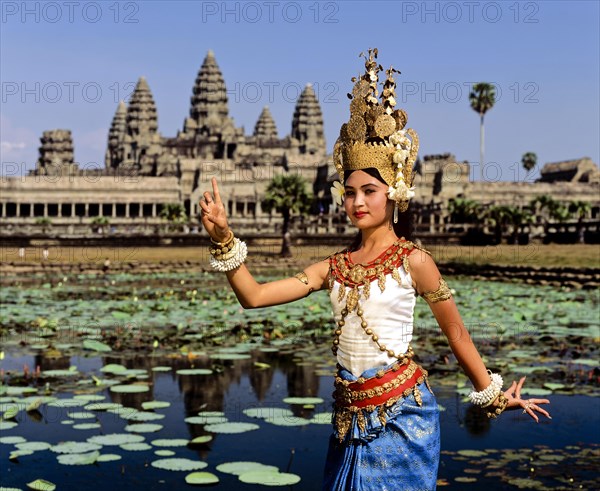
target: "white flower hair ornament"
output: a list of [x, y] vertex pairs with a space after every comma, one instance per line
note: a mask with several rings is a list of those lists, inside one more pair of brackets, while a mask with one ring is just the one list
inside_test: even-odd
[[[404, 167], [410, 155], [412, 146], [412, 142], [406, 135], [406, 130], [400, 130], [389, 136], [389, 143], [395, 146], [395, 151], [392, 157], [393, 162], [396, 166], [396, 178], [395, 185], [388, 188], [388, 198], [397, 202], [406, 202], [415, 196], [415, 187], [409, 187], [406, 183], [404, 176]], [[397, 205], [394, 211], [394, 223], [398, 222]]]
[[332, 187], [330, 188], [332, 197], [337, 205], [340, 206], [343, 204], [345, 193], [345, 189], [342, 184], [338, 181], [334, 181]]

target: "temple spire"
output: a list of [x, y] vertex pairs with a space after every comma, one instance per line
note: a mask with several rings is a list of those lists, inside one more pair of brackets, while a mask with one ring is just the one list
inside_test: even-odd
[[199, 71], [193, 89], [193, 93], [191, 100], [190, 116], [196, 123], [198, 128], [208, 128], [209, 132], [220, 129], [224, 125], [228, 119], [228, 101], [224, 79], [221, 71], [216, 61], [213, 51], [209, 50]]
[[271, 139], [277, 139], [278, 135], [276, 125], [268, 106], [265, 106], [263, 109], [255, 126], [254, 132], [254, 136], [260, 139], [270, 140]]
[[127, 107], [124, 101], [122, 99], [119, 103], [111, 124], [108, 136], [108, 144], [105, 159], [105, 167], [110, 168], [117, 167], [122, 159], [119, 155], [119, 149], [126, 133], [126, 123]]
[[320, 106], [311, 84], [307, 84], [305, 88], [300, 95], [297, 102], [292, 122], [292, 128], [291, 137], [298, 141], [301, 153], [312, 153], [325, 152], [325, 143], [323, 122], [323, 118]]
[[148, 84], [145, 77], [140, 77], [131, 98], [126, 115], [126, 131], [129, 136], [135, 137], [139, 135], [150, 134], [156, 133], [158, 129], [157, 115], [156, 106]]

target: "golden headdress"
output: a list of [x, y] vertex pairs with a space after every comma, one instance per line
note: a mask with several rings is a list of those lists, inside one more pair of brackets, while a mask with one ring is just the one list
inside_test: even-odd
[[399, 210], [404, 212], [408, 207], [408, 202], [414, 196], [413, 179], [413, 166], [416, 160], [419, 144], [418, 136], [413, 129], [404, 129], [407, 122], [407, 113], [401, 109], [396, 109], [394, 73], [401, 73], [391, 67], [385, 71], [387, 77], [383, 84], [380, 103], [378, 99], [379, 72], [384, 69], [376, 61], [378, 49], [368, 49], [368, 57], [361, 53], [365, 60], [365, 72], [359, 79], [353, 78], [354, 88], [348, 96], [351, 100], [349, 121], [341, 126], [339, 137], [334, 147], [333, 155], [335, 167], [343, 183], [345, 171], [376, 168], [385, 182], [389, 185], [388, 197], [396, 202]]

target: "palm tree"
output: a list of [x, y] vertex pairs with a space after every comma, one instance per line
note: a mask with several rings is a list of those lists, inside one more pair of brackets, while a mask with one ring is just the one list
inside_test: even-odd
[[584, 243], [583, 222], [584, 219], [587, 215], [591, 208], [591, 203], [583, 201], [571, 201], [569, 208], [578, 218], [577, 226], [578, 242], [580, 243]]
[[479, 82], [481, 83], [474, 84], [469, 95], [470, 104], [472, 109], [480, 115], [480, 159], [481, 175], [482, 181], [484, 176], [484, 172], [483, 168], [484, 164], [484, 116], [486, 112], [492, 108], [495, 103], [495, 89], [493, 85], [485, 82]]
[[163, 205], [159, 215], [160, 217], [168, 222], [166, 231], [168, 231], [170, 224], [174, 224], [179, 225], [187, 223], [188, 219], [184, 206], [180, 203], [168, 203]]
[[532, 152], [527, 152], [522, 156], [522, 160], [521, 161], [523, 166], [526, 171], [529, 171], [535, 167], [537, 163], [537, 157], [536, 153]]
[[506, 206], [504, 212], [506, 215], [508, 221], [512, 224], [513, 228], [513, 244], [518, 245], [519, 243], [519, 232], [522, 226], [532, 221], [533, 217], [530, 211], [526, 209], [515, 207], [517, 206]]
[[291, 248], [289, 230], [289, 226], [292, 213], [305, 214], [309, 211], [312, 200], [312, 196], [306, 189], [307, 181], [298, 175], [292, 174], [281, 174], [274, 177], [268, 185], [266, 189], [265, 197], [261, 204], [264, 211], [270, 213], [274, 210], [282, 214], [283, 218], [282, 237], [283, 237], [282, 246], [280, 254], [283, 257], [291, 257]]
[[504, 225], [507, 223], [511, 216], [511, 212], [510, 207], [501, 205], [495, 205], [490, 207], [486, 211], [486, 217], [491, 223], [494, 228], [495, 234], [495, 240], [496, 244], [501, 244], [502, 240], [503, 232]]
[[478, 221], [481, 216], [483, 210], [481, 204], [474, 200], [466, 198], [451, 198], [448, 203], [448, 211], [450, 215], [450, 218], [453, 223], [470, 223], [474, 221]]

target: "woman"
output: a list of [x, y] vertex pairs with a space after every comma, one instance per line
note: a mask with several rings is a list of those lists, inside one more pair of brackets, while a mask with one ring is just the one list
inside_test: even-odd
[[404, 129], [406, 114], [395, 109], [393, 69], [388, 70], [380, 105], [377, 99], [377, 75], [376, 50], [371, 50], [365, 64], [366, 73], [354, 86], [350, 121], [343, 126], [334, 151], [334, 161], [343, 183], [331, 188], [343, 200], [345, 212], [360, 233], [351, 247], [309, 267], [292, 278], [258, 284], [243, 263], [247, 253], [245, 245], [230, 230], [216, 179], [212, 180], [212, 194], [206, 191], [201, 202], [203, 224], [213, 242], [211, 263], [217, 270], [224, 271], [243, 308], [265, 307], [294, 301], [318, 290], [329, 289], [336, 323], [331, 346], [338, 362], [338, 372], [335, 379], [334, 433], [330, 440], [323, 490], [398, 490], [435, 489], [439, 454], [439, 429], [437, 404], [427, 382], [427, 372], [412, 360], [411, 342], [416, 295], [421, 295], [428, 303], [456, 358], [474, 386], [470, 399], [491, 417], [497, 417], [503, 410], [520, 408], [538, 422], [538, 414], [550, 415], [538, 405], [549, 403], [544, 399], [523, 400], [520, 395], [524, 378], [502, 392], [502, 377], [487, 371], [463, 324], [449, 289], [429, 253], [406, 239], [400, 230], [407, 225], [405, 212], [412, 194], [412, 168], [419, 145], [415, 131]]

